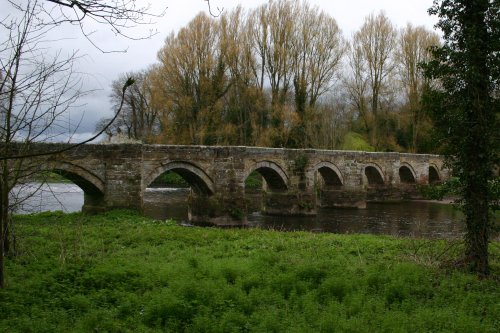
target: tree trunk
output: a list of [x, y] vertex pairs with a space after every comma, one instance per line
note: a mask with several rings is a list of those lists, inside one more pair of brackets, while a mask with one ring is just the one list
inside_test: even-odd
[[[0, 290], [2, 287], [3, 289], [5, 285], [4, 270], [4, 260], [3, 241], [3, 236], [1, 236], [0, 239]], [[3, 233], [3, 217], [1, 222], [0, 220], [0, 233], [4, 234]]]
[[488, 181], [491, 177], [492, 167], [493, 146], [491, 141], [493, 136], [491, 125], [495, 121], [494, 110], [490, 94], [490, 71], [488, 65], [488, 56], [490, 48], [488, 30], [485, 20], [489, 1], [481, 0], [468, 3], [465, 9], [467, 20], [464, 25], [465, 36], [467, 45], [467, 51], [466, 58], [469, 63], [469, 71], [466, 76], [467, 82], [468, 105], [466, 105], [466, 120], [470, 130], [465, 134], [466, 138], [462, 164], [464, 171], [464, 194], [467, 229], [466, 238], [466, 255], [471, 261], [471, 269], [480, 275], [485, 276], [489, 274], [488, 257], [489, 225], [489, 194]]
[[378, 89], [374, 88], [372, 90], [372, 95], [371, 106], [372, 110], [373, 120], [371, 135], [371, 143], [377, 150], [378, 146], [378, 115]]
[[[5, 243], [7, 227], [8, 202], [5, 202], [4, 191], [5, 186], [0, 183], [0, 288], [3, 288], [5, 285], [4, 265], [5, 249]], [[1, 182], [3, 183], [3, 179]]]

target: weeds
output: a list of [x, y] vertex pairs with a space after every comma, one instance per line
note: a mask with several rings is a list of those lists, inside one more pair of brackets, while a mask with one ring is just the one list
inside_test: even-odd
[[[238, 230], [224, 230], [209, 228], [183, 228], [171, 222], [154, 221], [129, 212], [118, 211], [91, 217], [82, 215], [53, 213], [19, 217], [17, 223], [21, 250], [18, 256], [7, 260], [8, 287], [0, 292], [0, 332], [150, 332], [161, 331], [184, 332], [354, 332], [498, 332], [500, 323], [499, 286], [496, 280], [481, 280], [458, 271], [442, 270], [438, 264], [453, 256], [461, 244], [442, 241], [417, 240], [365, 235], [342, 235], [268, 231], [252, 229]], [[498, 275], [499, 247], [492, 246], [492, 271]]]

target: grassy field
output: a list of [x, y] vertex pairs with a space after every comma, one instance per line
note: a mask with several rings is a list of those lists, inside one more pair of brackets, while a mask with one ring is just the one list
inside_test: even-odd
[[[16, 218], [17, 256], [7, 259], [8, 288], [0, 291], [0, 332], [348, 332], [500, 332], [500, 291], [498, 279], [478, 280], [475, 276], [442, 267], [443, 263], [457, 257], [461, 250], [459, 243], [363, 235], [343, 235], [271, 231], [181, 227], [171, 222], [156, 221], [127, 212], [117, 211], [92, 217], [77, 214], [47, 213]], [[494, 274], [500, 273], [499, 244], [493, 243], [491, 260]]]

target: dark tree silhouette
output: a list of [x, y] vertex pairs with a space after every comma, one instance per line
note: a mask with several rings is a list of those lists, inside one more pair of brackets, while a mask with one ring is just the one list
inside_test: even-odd
[[465, 257], [459, 262], [470, 270], [484, 276], [489, 274], [488, 257], [488, 246], [491, 228], [490, 207], [494, 199], [490, 184], [494, 181], [493, 167], [499, 163], [499, 112], [500, 28], [500, 5], [498, 0], [435, 0], [428, 13], [439, 16], [438, 26], [444, 33], [444, 46], [433, 48], [434, 60], [424, 65], [425, 76], [435, 80], [436, 85], [428, 90], [424, 97], [424, 102], [432, 117], [441, 138], [446, 145], [448, 158], [454, 173], [460, 180], [461, 201], [466, 222], [465, 245]]

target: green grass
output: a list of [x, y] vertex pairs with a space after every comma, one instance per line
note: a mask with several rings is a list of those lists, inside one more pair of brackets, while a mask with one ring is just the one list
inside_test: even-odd
[[[18, 256], [7, 259], [8, 287], [0, 292], [0, 332], [431, 332], [498, 332], [500, 328], [500, 292], [497, 280], [479, 280], [475, 276], [438, 267], [443, 261], [443, 254], [453, 257], [459, 254], [461, 245], [444, 241], [432, 241], [364, 235], [341, 235], [298, 232], [281, 232], [246, 229], [186, 228], [167, 222], [156, 221], [127, 212], [116, 211], [92, 217], [77, 214], [47, 213], [31, 216], [16, 217], [18, 249]], [[498, 242], [492, 245], [491, 260], [494, 274], [500, 271]]]

